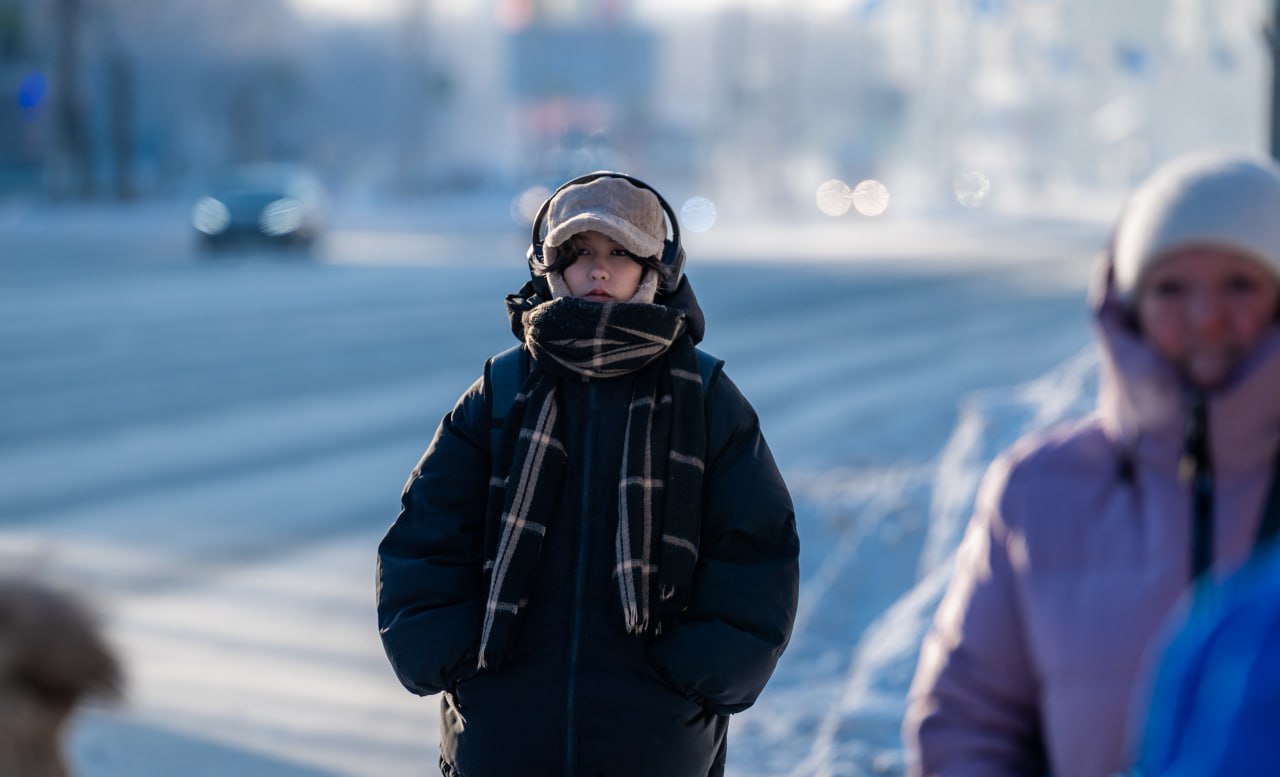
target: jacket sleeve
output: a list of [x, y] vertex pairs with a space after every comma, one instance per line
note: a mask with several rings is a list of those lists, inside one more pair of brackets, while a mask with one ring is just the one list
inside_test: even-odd
[[791, 499], [762, 434], [755, 411], [728, 378], [721, 374], [710, 384], [707, 412], [708, 434], [707, 468], [704, 484], [704, 512], [699, 559], [691, 586], [690, 602], [679, 623], [651, 645], [651, 659], [675, 686], [715, 713], [734, 713], [750, 707], [764, 688], [789, 640], [797, 606], [799, 545]]
[[474, 669], [486, 595], [482, 572], [484, 535], [483, 527], [490, 467], [488, 433], [490, 423], [482, 377], [462, 397], [452, 411], [444, 417], [422, 459], [411, 474], [402, 496], [402, 510], [379, 545], [377, 564], [377, 614], [383, 647], [400, 681], [412, 692], [425, 695], [448, 689]]
[[1003, 457], [994, 462], [983, 481], [973, 516], [957, 554], [953, 577], [923, 643], [918, 667], [908, 698], [903, 737], [913, 775], [932, 777], [1035, 777], [1047, 773], [1038, 706], [1039, 684], [1028, 647], [1015, 579], [1026, 558], [1019, 531], [1011, 528], [1006, 516], [1016, 511], [1017, 501], [1011, 492], [1008, 460]]

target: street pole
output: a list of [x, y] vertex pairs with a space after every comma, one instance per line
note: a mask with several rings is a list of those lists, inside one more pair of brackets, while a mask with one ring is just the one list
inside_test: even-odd
[[109, 85], [111, 145], [115, 178], [115, 197], [120, 200], [131, 200], [135, 195], [133, 168], [135, 78], [132, 60], [121, 51], [117, 50], [110, 55], [107, 64], [107, 74]]
[[70, 193], [78, 198], [92, 195], [92, 174], [88, 130], [79, 79], [82, 11], [83, 7], [81, 0], [59, 0], [56, 4], [57, 64], [54, 101], [55, 119], [57, 130], [57, 168], [55, 172], [55, 195], [62, 196]]
[[420, 191], [427, 182], [428, 111], [432, 106], [425, 105], [427, 70], [425, 51], [427, 45], [426, 36], [428, 10], [425, 0], [402, 0], [400, 40], [403, 69], [401, 73], [403, 95], [399, 109], [398, 134], [398, 185], [404, 191]]
[[1272, 158], [1280, 160], [1280, 0], [1274, 0], [1272, 9], [1273, 13], [1271, 23], [1265, 30], [1271, 62], [1270, 139], [1269, 149]]

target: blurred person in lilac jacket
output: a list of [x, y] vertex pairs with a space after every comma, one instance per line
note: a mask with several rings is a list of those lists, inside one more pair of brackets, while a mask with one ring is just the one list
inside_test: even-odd
[[1101, 372], [1098, 409], [1091, 417], [1021, 440], [992, 464], [984, 479], [950, 585], [923, 643], [902, 732], [913, 774], [943, 777], [1022, 775], [1108, 777], [1128, 765], [1124, 733], [1147, 653], [1178, 598], [1198, 581], [1220, 578], [1243, 564], [1267, 537], [1262, 518], [1274, 477], [1280, 426], [1280, 170], [1272, 161], [1239, 156], [1198, 155], [1177, 160], [1160, 169], [1130, 197], [1099, 268], [1091, 298], [1100, 349]]

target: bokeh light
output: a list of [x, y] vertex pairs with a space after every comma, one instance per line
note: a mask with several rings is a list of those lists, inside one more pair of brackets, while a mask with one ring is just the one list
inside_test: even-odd
[[552, 194], [551, 190], [542, 186], [534, 186], [523, 191], [513, 199], [510, 209], [510, 213], [512, 220], [521, 225], [531, 225], [536, 217], [538, 211], [542, 205]]
[[261, 230], [267, 235], [277, 237], [290, 234], [298, 230], [303, 224], [303, 216], [301, 202], [291, 198], [282, 198], [267, 205], [263, 210], [260, 216], [259, 223]]
[[25, 109], [33, 109], [39, 106], [44, 100], [47, 93], [47, 80], [43, 73], [37, 71], [29, 74], [23, 78], [19, 85], [18, 94], [19, 105]]
[[716, 205], [709, 199], [701, 196], [695, 196], [686, 201], [683, 205], [680, 212], [680, 222], [686, 231], [697, 233], [706, 232], [714, 226], [717, 215]]
[[878, 180], [868, 179], [857, 184], [853, 191], [851, 196], [853, 207], [861, 214], [865, 216], [878, 216], [884, 213], [888, 207], [890, 199], [890, 193], [886, 186]]
[[852, 203], [850, 187], [845, 182], [838, 179], [830, 179], [821, 184], [818, 188], [816, 194], [816, 202], [820, 211], [826, 215], [833, 217], [844, 215], [849, 209]]
[[976, 171], [966, 171], [956, 176], [953, 182], [953, 189], [956, 198], [961, 205], [970, 208], [977, 208], [982, 206], [985, 201], [990, 190], [990, 181], [985, 175]]
[[215, 235], [224, 231], [230, 225], [230, 212], [224, 203], [211, 197], [204, 197], [199, 200], [193, 208], [192, 215], [193, 226], [200, 232], [210, 235]]

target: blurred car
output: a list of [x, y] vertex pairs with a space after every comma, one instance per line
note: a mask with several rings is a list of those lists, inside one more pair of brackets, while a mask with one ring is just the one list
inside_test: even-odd
[[247, 166], [234, 169], [213, 183], [192, 208], [192, 222], [200, 247], [208, 251], [259, 246], [289, 248], [309, 253], [323, 230], [326, 194], [317, 177], [304, 166], [274, 164]]

